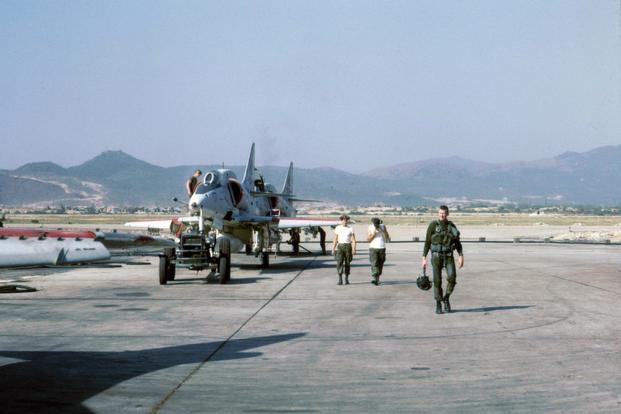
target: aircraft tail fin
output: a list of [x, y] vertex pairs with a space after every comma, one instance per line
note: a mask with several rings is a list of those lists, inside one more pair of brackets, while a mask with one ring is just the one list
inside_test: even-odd
[[283, 187], [281, 192], [285, 194], [293, 194], [293, 164], [291, 161], [288, 171], [287, 175], [284, 182]]
[[255, 143], [252, 143], [251, 149], [244, 175], [242, 182], [243, 186], [247, 188], [249, 187], [252, 188], [254, 182], [255, 160]]

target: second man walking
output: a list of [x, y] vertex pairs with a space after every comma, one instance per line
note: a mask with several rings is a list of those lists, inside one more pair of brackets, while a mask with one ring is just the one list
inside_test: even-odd
[[386, 227], [379, 218], [375, 217], [371, 219], [372, 224], [369, 226], [367, 236], [367, 241], [369, 241], [369, 257], [371, 264], [371, 269], [372, 283], [377, 286], [379, 283], [379, 278], [382, 273], [384, 263], [386, 259], [386, 243], [390, 241], [390, 237], [386, 228]]

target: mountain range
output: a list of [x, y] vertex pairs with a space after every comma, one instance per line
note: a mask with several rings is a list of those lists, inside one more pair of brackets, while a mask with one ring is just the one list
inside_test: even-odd
[[[584, 153], [568, 152], [549, 159], [506, 163], [487, 163], [455, 157], [438, 158], [375, 169], [361, 174], [354, 174], [328, 167], [294, 170], [294, 188], [297, 197], [318, 199], [351, 206], [356, 205], [383, 204], [401, 206], [435, 204], [439, 201], [466, 203], [473, 202], [542, 204], [621, 205], [621, 145], [600, 147]], [[14, 170], [0, 170], [0, 205], [9, 206], [33, 205], [156, 206], [171, 206], [171, 197], [184, 197], [184, 182], [198, 166], [204, 171], [220, 167], [215, 165], [162, 167], [145, 162], [120, 151], [107, 151], [82, 164], [66, 168], [52, 162], [38, 162], [26, 164]], [[259, 168], [267, 181], [280, 188], [288, 167], [266, 166]], [[241, 180], [245, 166], [231, 166], [233, 170]]]

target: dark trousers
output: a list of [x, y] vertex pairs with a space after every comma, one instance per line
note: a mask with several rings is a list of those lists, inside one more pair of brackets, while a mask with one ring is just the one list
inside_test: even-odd
[[351, 244], [339, 243], [337, 247], [336, 255], [337, 273], [341, 276], [344, 272], [346, 276], [350, 274], [350, 264], [353, 258], [352, 252], [352, 248]]
[[382, 274], [383, 268], [386, 258], [386, 248], [369, 248], [369, 257], [371, 265], [371, 274], [373, 278], [378, 278]]
[[442, 281], [441, 276], [442, 268], [446, 268], [446, 277], [447, 281], [446, 292], [447, 297], [451, 295], [456, 284], [456, 270], [453, 256], [440, 253], [432, 253], [433, 278], [434, 286], [434, 296], [436, 301], [442, 300], [444, 297], [442, 287]]

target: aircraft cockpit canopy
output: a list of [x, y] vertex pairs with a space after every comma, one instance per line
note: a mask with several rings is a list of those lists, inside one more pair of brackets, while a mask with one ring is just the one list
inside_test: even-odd
[[219, 175], [217, 171], [210, 171], [205, 174], [204, 178], [203, 183], [200, 184], [196, 190], [197, 193], [202, 194], [212, 190], [220, 186], [220, 182]]

